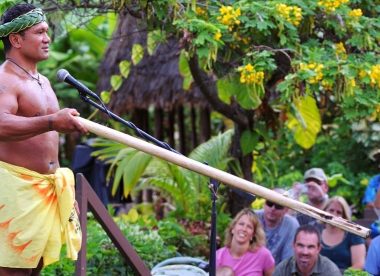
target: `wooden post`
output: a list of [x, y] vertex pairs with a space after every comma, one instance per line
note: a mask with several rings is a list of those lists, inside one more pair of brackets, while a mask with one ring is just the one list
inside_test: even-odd
[[90, 211], [94, 214], [95, 219], [99, 222], [118, 250], [137, 275], [147, 276], [151, 275], [150, 271], [135, 251], [131, 244], [126, 239], [121, 231], [110, 215], [109, 215], [107, 210], [85, 178], [82, 174], [78, 174], [77, 177], [76, 198], [79, 205], [80, 211], [79, 219], [81, 224], [82, 232], [82, 246], [79, 255], [76, 267], [76, 276], [86, 276], [86, 259], [87, 215], [87, 208], [89, 207]]

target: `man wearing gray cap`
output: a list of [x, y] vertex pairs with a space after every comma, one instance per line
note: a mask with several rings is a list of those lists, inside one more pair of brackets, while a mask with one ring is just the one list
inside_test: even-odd
[[[305, 185], [307, 186], [307, 190], [308, 204], [314, 207], [322, 210], [328, 198], [327, 192], [328, 191], [327, 177], [322, 168], [311, 168], [305, 172], [304, 177]], [[310, 224], [315, 226], [320, 229], [322, 228], [321, 224], [314, 218], [301, 213], [297, 213], [297, 219], [300, 225]]]

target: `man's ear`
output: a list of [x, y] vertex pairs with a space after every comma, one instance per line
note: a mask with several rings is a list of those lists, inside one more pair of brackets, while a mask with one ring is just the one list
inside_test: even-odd
[[318, 249], [318, 254], [319, 254], [322, 248], [321, 242], [320, 244], [319, 242]]
[[20, 34], [10, 34], [9, 36], [9, 40], [12, 46], [15, 48], [19, 49], [21, 46], [21, 40], [22, 38]]
[[328, 184], [326, 183], [328, 182], [323, 182], [323, 188], [326, 194], [328, 192], [329, 188]]

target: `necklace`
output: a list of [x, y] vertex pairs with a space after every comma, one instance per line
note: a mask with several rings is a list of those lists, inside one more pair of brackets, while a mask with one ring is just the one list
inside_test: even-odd
[[36, 77], [31, 74], [25, 69], [14, 61], [11, 59], [9, 58], [5, 59], [9, 61], [21, 69], [34, 80], [37, 81], [37, 82], [41, 89], [42, 89], [42, 83], [40, 79], [40, 75], [38, 72], [37, 77]]

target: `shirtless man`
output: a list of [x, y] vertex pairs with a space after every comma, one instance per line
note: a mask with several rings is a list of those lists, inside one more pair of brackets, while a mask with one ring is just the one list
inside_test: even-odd
[[[59, 133], [68, 133], [76, 131], [87, 133], [87, 129], [74, 118], [80, 114], [74, 109], [65, 108], [60, 110], [56, 96], [47, 78], [38, 73], [37, 63], [48, 58], [50, 39], [48, 33], [48, 25], [42, 11], [29, 4], [19, 4], [9, 9], [4, 13], [0, 27], [0, 36], [3, 42], [6, 60], [0, 67], [0, 167], [4, 172], [6, 166], [18, 166], [45, 175], [55, 174], [59, 168], [58, 154], [59, 144]], [[10, 250], [2, 247], [6, 246], [0, 241], [0, 275], [38, 275], [41, 268], [44, 254], [34, 251], [35, 255], [28, 258], [34, 261], [35, 265], [27, 266], [7, 265], [3, 260], [8, 258], [1, 255], [6, 254]], [[0, 232], [2, 226], [9, 226], [10, 222], [16, 221], [16, 218], [9, 218], [6, 222], [4, 216], [8, 215], [13, 208], [9, 208], [6, 213], [1, 213], [2, 209], [7, 204], [2, 204], [0, 194]], [[9, 188], [3, 188], [9, 185], [0, 174], [0, 193]], [[30, 247], [31, 239], [22, 249]], [[18, 246], [16, 240], [13, 249]], [[4, 238], [6, 234], [0, 233]], [[9, 232], [8, 237], [13, 233]]]

